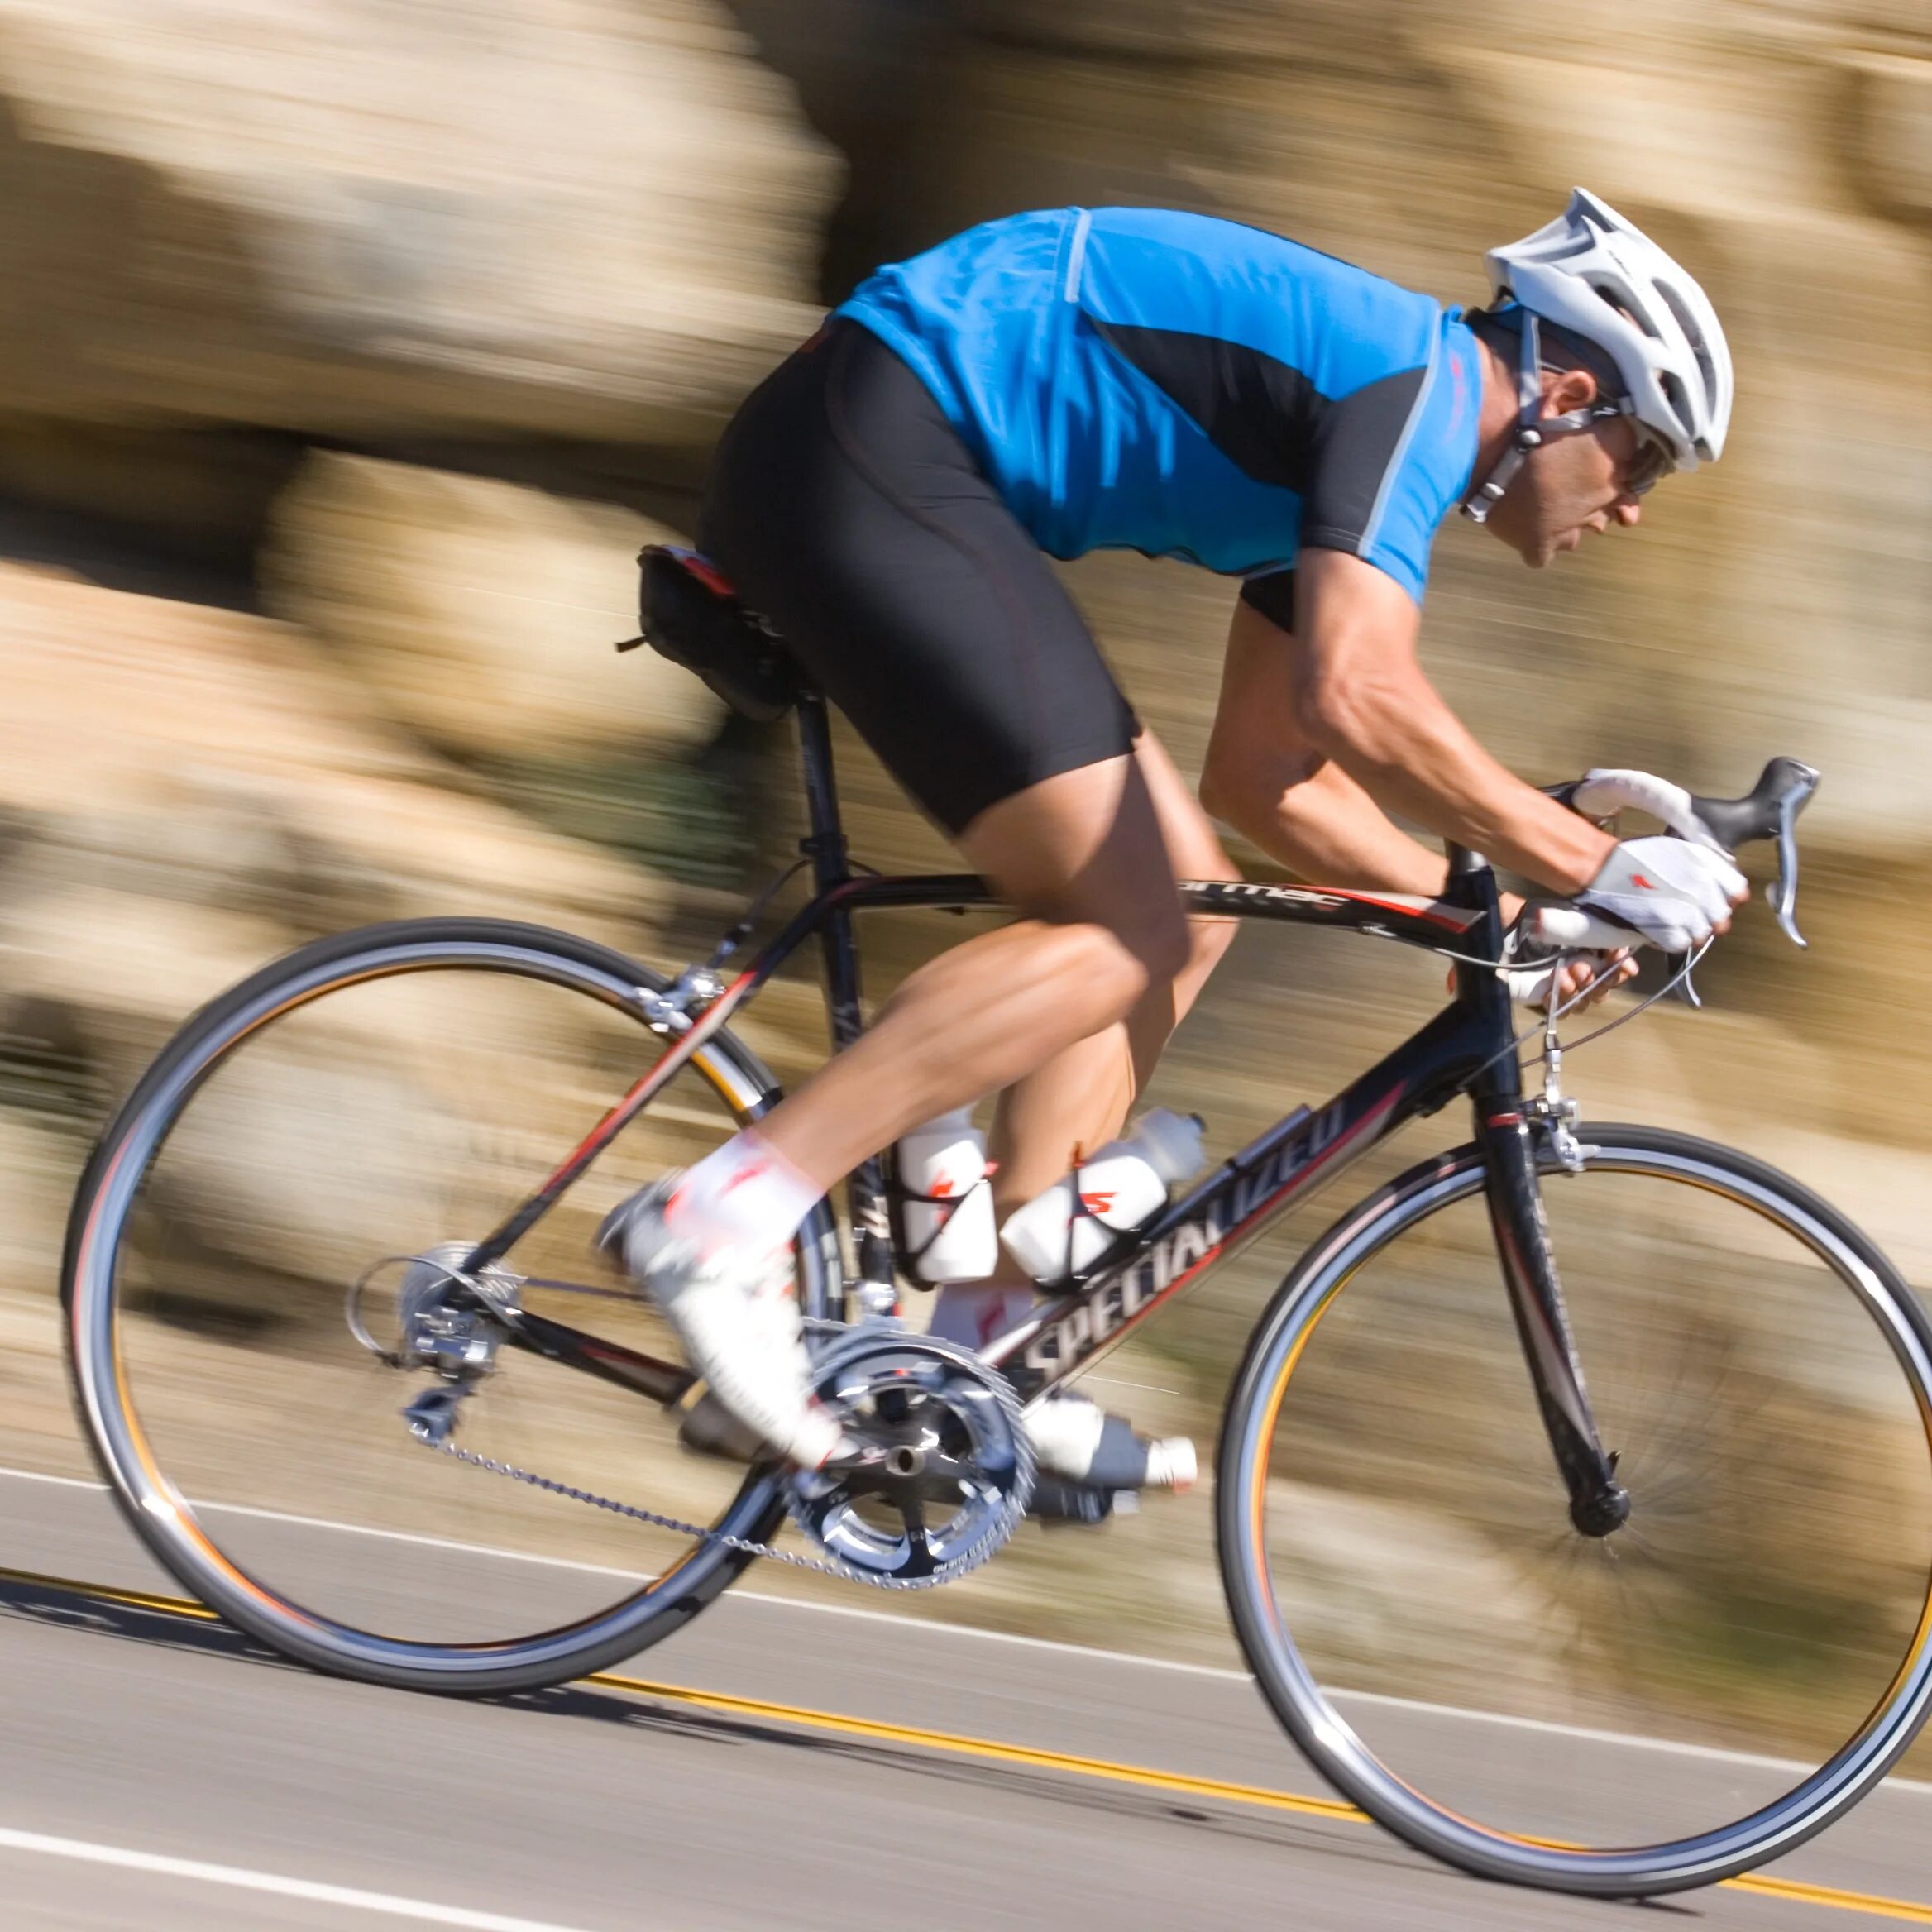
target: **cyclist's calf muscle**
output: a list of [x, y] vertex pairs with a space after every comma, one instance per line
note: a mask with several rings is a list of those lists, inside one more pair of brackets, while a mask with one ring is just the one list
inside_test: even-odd
[[1028, 917], [954, 949], [918, 970], [899, 988], [868, 1032], [759, 1123], [759, 1134], [825, 1188], [923, 1120], [1022, 1078], [1075, 1042], [1124, 1020], [1153, 988], [1170, 986], [1190, 962], [1189, 930], [1174, 892], [1161, 825], [1137, 759], [1129, 756], [1058, 774], [981, 812], [959, 839], [967, 859]]

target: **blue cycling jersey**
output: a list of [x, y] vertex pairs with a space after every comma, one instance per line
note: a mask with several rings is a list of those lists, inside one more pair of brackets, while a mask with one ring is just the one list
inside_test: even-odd
[[983, 225], [870, 277], [839, 309], [878, 334], [921, 376], [1014, 514], [1045, 551], [1063, 558], [1108, 547], [1179, 557], [1250, 578], [1289, 570], [1303, 543], [1347, 551], [1383, 569], [1420, 600], [1435, 528], [1466, 488], [1476, 454], [1480, 375], [1474, 338], [1456, 311], [1284, 237], [1224, 220], [1163, 209], [1065, 209], [1018, 215]]

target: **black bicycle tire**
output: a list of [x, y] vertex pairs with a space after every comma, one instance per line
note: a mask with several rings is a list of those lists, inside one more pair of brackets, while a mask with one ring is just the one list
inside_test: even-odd
[[[1391, 1800], [1390, 1783], [1365, 1776], [1357, 1759], [1332, 1746], [1334, 1712], [1317, 1690], [1312, 1697], [1283, 1665], [1284, 1650], [1265, 1579], [1258, 1586], [1250, 1504], [1256, 1413], [1283, 1374], [1271, 1358], [1313, 1295], [1332, 1299], [1365, 1262], [1439, 1208], [1480, 1190], [1483, 1155], [1471, 1143], [1418, 1163], [1338, 1218], [1292, 1269], [1257, 1322], [1230, 1389], [1217, 1466], [1217, 1543], [1222, 1585], [1238, 1640], [1265, 1701], [1308, 1762], [1371, 1819], [1422, 1852], [1485, 1878], [1584, 1896], [1643, 1898], [1717, 1882], [1794, 1851], [1867, 1795], [1911, 1744], [1932, 1710], [1932, 1650], [1922, 1630], [1910, 1671], [1901, 1667], [1878, 1744], [1854, 1776], [1809, 1807], [1793, 1805], [1788, 1825], [1762, 1827], [1756, 1842], [1708, 1855], [1695, 1848], [1750, 1824], [1760, 1813], [1694, 1838], [1605, 1853], [1533, 1845], [1476, 1827], [1412, 1791], [1419, 1805]], [[1932, 1320], [1907, 1283], [1862, 1229], [1800, 1183], [1753, 1157], [1688, 1134], [1625, 1123], [1585, 1123], [1575, 1133], [1587, 1150], [1685, 1161], [1729, 1174], [1796, 1211], [1786, 1228], [1797, 1237], [1797, 1220], [1809, 1220], [1869, 1270], [1916, 1341], [1923, 1362], [1932, 1365]], [[1922, 1404], [1932, 1404], [1932, 1374], [1901, 1361], [1901, 1371]], [[1850, 1745], [1762, 1813], [1776, 1811], [1848, 1753]], [[1544, 1172], [1561, 1171], [1552, 1152], [1538, 1157]], [[1461, 1189], [1423, 1197], [1420, 1188]], [[1382, 1769], [1365, 1745], [1360, 1756]]]
[[[256, 1024], [285, 990], [335, 969], [311, 999], [350, 981], [346, 967], [407, 949], [495, 946], [551, 958], [640, 994], [666, 990], [666, 977], [593, 941], [523, 922], [454, 917], [390, 922], [330, 935], [283, 956], [211, 1001], [187, 1021], [146, 1069], [95, 1145], [78, 1184], [68, 1223], [60, 1279], [65, 1359], [81, 1432], [121, 1513], [149, 1551], [196, 1599], [285, 1656], [329, 1672], [389, 1686], [459, 1695], [496, 1695], [565, 1682], [650, 1647], [708, 1606], [756, 1557], [713, 1542], [676, 1571], [685, 1581], [662, 1602], [649, 1604], [658, 1578], [592, 1619], [608, 1633], [537, 1662], [500, 1643], [471, 1666], [418, 1667], [399, 1657], [361, 1656], [334, 1639], [306, 1636], [303, 1620], [328, 1632], [344, 1628], [277, 1599], [224, 1557], [218, 1566], [195, 1557], [170, 1526], [174, 1519], [150, 1508], [98, 1420], [98, 1365], [81, 1342], [82, 1317], [99, 1318], [96, 1297], [114, 1298], [116, 1240], [107, 1243], [103, 1276], [84, 1240], [117, 1163], [164, 1098], [168, 1112], [127, 1187], [127, 1203], [202, 1081]], [[784, 1502], [770, 1473], [753, 1471], [721, 1521], [742, 1517], [733, 1533], [768, 1542], [784, 1521]], [[753, 1117], [778, 1097], [778, 1083], [760, 1059], [726, 1029], [707, 1042], [703, 1056], [731, 1069], [756, 1102], [739, 1117]], [[813, 1314], [827, 1298], [826, 1257], [836, 1236], [823, 1203], [801, 1235], [801, 1294]], [[251, 1590], [278, 1604], [273, 1615], [251, 1599]], [[483, 1647], [390, 1644], [394, 1650]]]

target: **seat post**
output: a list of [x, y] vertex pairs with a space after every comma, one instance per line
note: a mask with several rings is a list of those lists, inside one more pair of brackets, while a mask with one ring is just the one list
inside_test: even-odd
[[[815, 890], [821, 895], [847, 882], [852, 877], [837, 796], [828, 710], [821, 695], [806, 688], [798, 697], [799, 743], [810, 828], [800, 848], [811, 864]], [[897, 1312], [885, 1177], [882, 1162], [875, 1156], [862, 1162], [848, 1179], [848, 1204], [858, 1263], [858, 1291], [873, 1312]], [[841, 902], [830, 908], [819, 929], [834, 1051], [849, 1046], [863, 1030], [859, 957], [851, 911]]]
[[837, 796], [833, 751], [825, 700], [814, 691], [802, 690], [797, 701], [800, 751], [810, 830], [800, 849], [812, 863], [815, 887], [822, 892], [845, 882], [850, 876], [844, 836]]

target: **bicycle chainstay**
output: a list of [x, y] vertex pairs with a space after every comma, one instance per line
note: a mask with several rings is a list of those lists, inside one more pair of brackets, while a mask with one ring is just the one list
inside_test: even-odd
[[[938, 1588], [981, 1567], [1002, 1549], [1023, 1511], [1015, 1513], [1005, 1532], [942, 1571], [922, 1576], [896, 1577], [869, 1571], [833, 1557], [803, 1555], [598, 1494], [463, 1447], [446, 1437], [439, 1441], [413, 1430], [414, 1440], [458, 1461], [649, 1526], [785, 1565], [887, 1590], [914, 1591]], [[1012, 1418], [1018, 1422], [1018, 1404], [1012, 1404]]]

